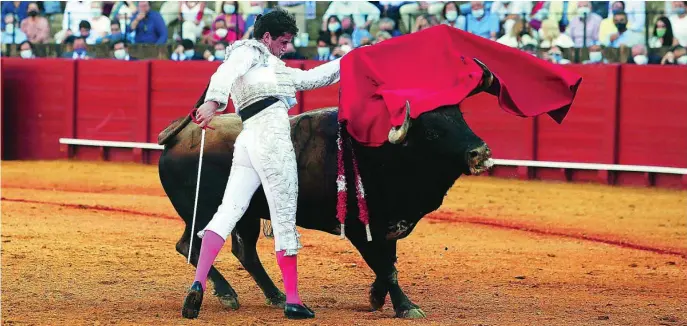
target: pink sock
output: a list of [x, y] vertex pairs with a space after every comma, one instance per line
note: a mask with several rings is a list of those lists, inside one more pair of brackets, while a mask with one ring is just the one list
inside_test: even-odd
[[297, 262], [297, 256], [285, 256], [285, 251], [277, 251], [277, 261], [282, 273], [286, 295], [286, 302], [290, 304], [302, 304], [301, 300], [298, 293], [298, 285]]
[[204, 291], [206, 288], [206, 282], [209, 271], [225, 241], [221, 236], [211, 231], [206, 231], [202, 239], [199, 259], [197, 265], [196, 273], [194, 282], [199, 281], [202, 285]]

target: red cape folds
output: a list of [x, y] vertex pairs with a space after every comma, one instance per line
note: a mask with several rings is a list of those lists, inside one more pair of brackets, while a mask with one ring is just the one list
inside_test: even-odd
[[532, 117], [547, 113], [560, 124], [570, 108], [581, 80], [580, 76], [557, 65], [546, 62], [520, 50], [506, 46], [446, 25], [440, 25], [418, 32], [390, 39], [375, 45], [355, 49], [341, 59], [340, 99], [338, 117], [340, 122], [347, 122], [347, 130], [354, 139], [367, 146], [379, 146], [386, 142], [390, 128], [402, 124], [405, 114], [405, 102], [409, 100], [412, 119], [423, 113], [445, 105], [458, 104], [481, 82], [482, 70], [471, 58], [476, 58], [485, 64], [500, 82], [495, 91], [500, 107], [507, 112], [522, 117]]

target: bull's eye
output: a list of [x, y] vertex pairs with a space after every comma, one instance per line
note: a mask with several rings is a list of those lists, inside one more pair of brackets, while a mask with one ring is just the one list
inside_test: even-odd
[[429, 129], [425, 131], [426, 139], [432, 141], [437, 140], [440, 136], [435, 130]]

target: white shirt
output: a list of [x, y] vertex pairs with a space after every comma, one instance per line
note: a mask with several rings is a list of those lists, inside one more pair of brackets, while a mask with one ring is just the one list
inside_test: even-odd
[[669, 18], [673, 32], [674, 37], [678, 39], [679, 44], [685, 48], [687, 45], [687, 16], [681, 18], [675, 14], [672, 14]]
[[326, 22], [330, 16], [337, 16], [341, 21], [345, 16], [352, 15], [355, 26], [363, 26], [366, 21], [365, 16], [367, 20], [376, 21], [380, 19], [380, 10], [374, 5], [366, 1], [332, 1], [324, 14], [322, 19]]
[[91, 1], [86, 1], [80, 2], [76, 0], [69, 0], [66, 4], [63, 18], [62, 29], [64, 30], [71, 29], [72, 32], [79, 32], [79, 24], [82, 20], [89, 21], [93, 16], [91, 9]]

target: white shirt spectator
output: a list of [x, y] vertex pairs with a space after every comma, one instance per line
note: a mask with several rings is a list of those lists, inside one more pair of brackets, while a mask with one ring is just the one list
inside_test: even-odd
[[64, 13], [62, 26], [62, 30], [66, 30], [69, 29], [73, 32], [77, 32], [79, 29], [79, 23], [83, 20], [90, 21], [93, 16], [91, 9], [91, 1], [85, 1], [69, 0], [66, 4]]
[[679, 44], [684, 47], [687, 47], [687, 16], [681, 18], [676, 14], [672, 14], [669, 18], [673, 32], [674, 37], [678, 39]]
[[[507, 15], [513, 14], [522, 17], [524, 12], [526, 20], [529, 20], [529, 16], [532, 9], [532, 1], [494, 1], [491, 6], [491, 13], [497, 15], [500, 20], [504, 20]], [[508, 2], [508, 6], [503, 2]]]
[[335, 15], [341, 20], [345, 16], [352, 15], [354, 22], [356, 26], [365, 26], [366, 21], [377, 21], [380, 17], [380, 10], [374, 5], [366, 1], [332, 1], [322, 18], [325, 23], [331, 15]]

